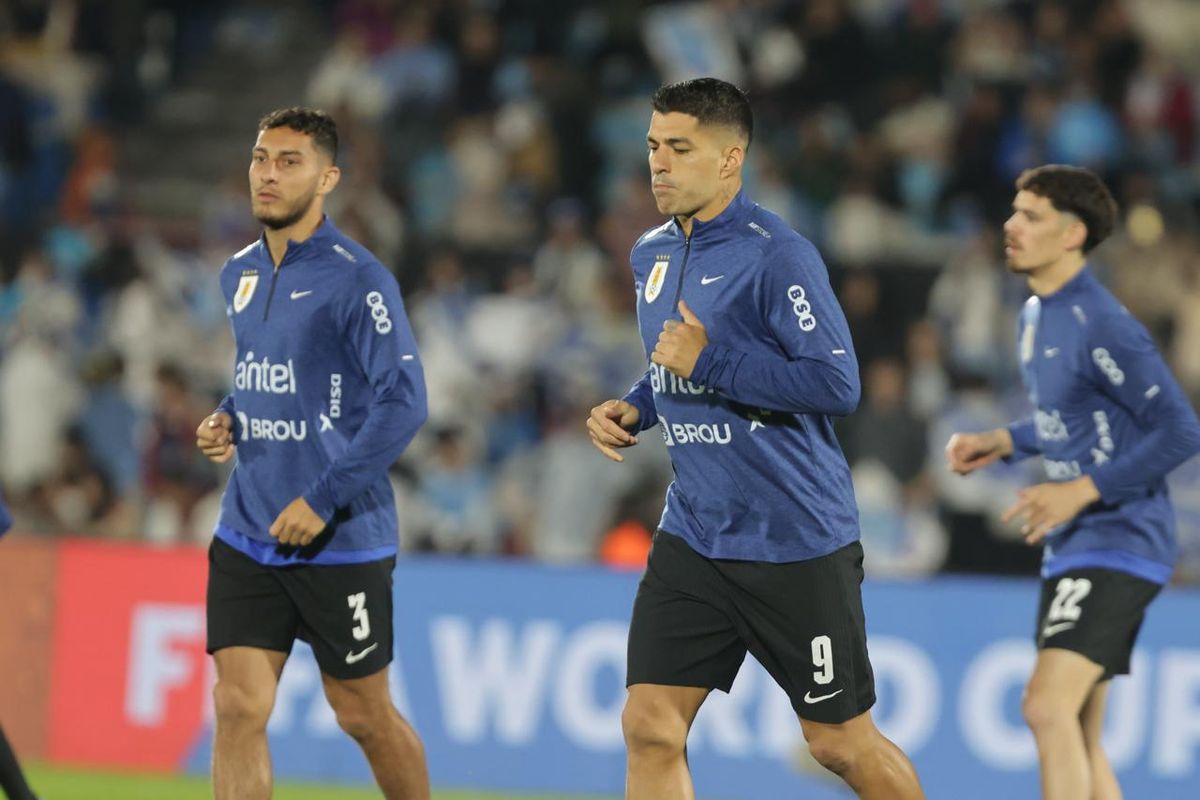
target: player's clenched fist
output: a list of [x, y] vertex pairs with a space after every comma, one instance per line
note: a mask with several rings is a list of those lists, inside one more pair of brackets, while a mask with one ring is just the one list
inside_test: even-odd
[[651, 356], [651, 361], [664, 367], [674, 374], [686, 380], [690, 379], [700, 354], [708, 343], [706, 328], [681, 298], [677, 307], [684, 321], [669, 320], [665, 321], [654, 351]]
[[303, 497], [298, 497], [280, 512], [267, 533], [285, 545], [306, 546], [316, 538], [326, 526], [326, 522], [317, 515]]
[[1013, 449], [1012, 439], [1007, 429], [1000, 429], [979, 433], [956, 433], [952, 435], [945, 449], [945, 454], [949, 468], [959, 474], [965, 475], [990, 464], [1011, 454]]
[[636, 428], [640, 420], [640, 413], [636, 407], [623, 400], [611, 399], [593, 408], [587, 420], [587, 427], [592, 443], [599, 451], [612, 460], [619, 462], [623, 461], [623, 456], [616, 452], [617, 448], [629, 447], [638, 444], [638, 438], [630, 432]]
[[204, 455], [214, 462], [220, 464], [226, 463], [235, 453], [236, 448], [233, 443], [232, 424], [232, 419], [230, 415], [224, 412], [217, 412], [208, 416], [201, 422], [196, 431], [197, 445]]

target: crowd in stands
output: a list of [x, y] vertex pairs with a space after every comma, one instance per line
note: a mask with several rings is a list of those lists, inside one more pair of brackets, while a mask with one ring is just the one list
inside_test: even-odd
[[[559, 562], [633, 562], [656, 521], [671, 471], [665, 449], [650, 435], [618, 466], [592, 450], [582, 422], [593, 404], [622, 394], [645, 369], [627, 255], [638, 234], [661, 222], [649, 190], [645, 145], [650, 93], [662, 83], [706, 73], [732, 80], [748, 92], [757, 116], [744, 190], [819, 246], [852, 329], [863, 381], [861, 408], [837, 427], [855, 478], [870, 572], [900, 576], [950, 571], [1031, 573], [1040, 556], [998, 518], [1020, 487], [1040, 478], [1036, 464], [1001, 466], [965, 480], [946, 471], [940, 453], [950, 431], [992, 427], [1029, 412], [1014, 365], [1015, 318], [1026, 288], [1004, 270], [1000, 233], [1020, 171], [1048, 161], [1089, 166], [1114, 188], [1123, 213], [1117, 233], [1093, 255], [1093, 267], [1155, 335], [1186, 391], [1200, 403], [1200, 6], [1185, 0], [715, 0], [703, 2], [480, 0], [315, 0], [307, 3], [27, 0], [0, 9], [0, 477], [21, 530], [203, 544], [210, 535], [225, 474], [194, 450], [193, 428], [229, 387], [232, 346], [216, 276], [224, 259], [257, 237], [240, 162], [213, 169], [193, 218], [165, 220], [136, 202], [125, 134], [153, 124], [163, 100], [190, 84], [222, 47], [253, 47], [254, 33], [302, 16], [319, 31], [320, 55], [276, 105], [311, 104], [333, 112], [341, 130], [343, 180], [327, 207], [332, 220], [396, 271], [417, 336], [429, 386], [431, 419], [393, 471], [406, 548], [450, 553], [521, 555]], [[1173, 478], [1185, 555], [1180, 578], [1200, 581], [1200, 465], [1192, 463]], [[256, 119], [229, 118], [250, 150]]]

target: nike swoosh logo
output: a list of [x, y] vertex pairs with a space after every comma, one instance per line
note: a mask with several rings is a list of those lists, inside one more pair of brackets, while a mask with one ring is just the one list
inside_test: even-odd
[[1057, 355], [1059, 351], [1059, 347], [1048, 347], [1044, 349], [1044, 358], [1052, 358]]
[[1072, 628], [1075, 626], [1075, 622], [1064, 622], [1046, 626], [1043, 629], [1042, 634], [1043, 638], [1047, 638], [1061, 632]]
[[710, 277], [706, 275], [701, 278], [701, 285], [707, 285], [717, 281], [721, 279], [726, 276], [721, 275]]
[[355, 654], [352, 650], [346, 656], [344, 661], [348, 664], [352, 664], [356, 663], [364, 658], [378, 647], [378, 643], [376, 643]]
[[301, 298], [306, 296], [312, 294], [314, 290], [308, 290], [304, 291], [292, 291], [289, 297], [293, 300]]
[[810, 692], [805, 692], [804, 701], [809, 704], [815, 704], [831, 698], [841, 693], [845, 689], [840, 689], [832, 693], [816, 697], [813, 697]]

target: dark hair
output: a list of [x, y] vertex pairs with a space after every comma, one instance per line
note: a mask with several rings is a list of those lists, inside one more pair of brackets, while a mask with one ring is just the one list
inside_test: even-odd
[[332, 162], [336, 163], [338, 151], [338, 135], [335, 121], [328, 113], [321, 110], [303, 107], [290, 107], [270, 112], [259, 121], [258, 132], [281, 127], [287, 127], [294, 131], [308, 135], [312, 138], [314, 147], [328, 154]]
[[721, 125], [735, 128], [745, 137], [747, 150], [752, 139], [753, 129], [753, 115], [749, 101], [744, 92], [730, 83], [716, 78], [707, 77], [687, 80], [663, 86], [656, 91], [651, 100], [654, 110], [660, 113], [678, 112], [696, 117], [701, 125]]
[[1087, 235], [1081, 251], [1086, 254], [1106, 239], [1113, 230], [1118, 212], [1117, 204], [1109, 190], [1098, 176], [1090, 170], [1074, 166], [1051, 164], [1025, 170], [1016, 180], [1016, 188], [1020, 191], [1028, 191], [1048, 199], [1056, 210], [1076, 215], [1086, 225]]

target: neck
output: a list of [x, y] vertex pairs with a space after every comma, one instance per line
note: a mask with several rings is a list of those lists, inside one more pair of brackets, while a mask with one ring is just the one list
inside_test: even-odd
[[268, 227], [263, 230], [274, 265], [278, 268], [286, 254], [289, 241], [299, 243], [304, 241], [311, 237], [323, 221], [323, 211], [319, 204], [314, 203], [312, 209], [293, 225], [283, 228], [275, 229]]
[[1027, 277], [1027, 283], [1031, 291], [1035, 294], [1042, 297], [1054, 294], [1077, 275], [1086, 266], [1086, 260], [1080, 251], [1074, 251], [1065, 255], [1056, 261], [1029, 273]]
[[740, 175], [721, 184], [717, 193], [708, 203], [692, 214], [687, 216], [677, 216], [676, 218], [687, 236], [691, 235], [693, 221], [707, 222], [721, 214], [729, 205], [742, 187]]

